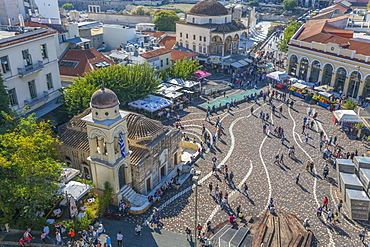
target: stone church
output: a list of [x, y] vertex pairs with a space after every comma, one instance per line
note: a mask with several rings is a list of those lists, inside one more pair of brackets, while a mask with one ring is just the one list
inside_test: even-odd
[[119, 110], [119, 101], [115, 93], [111, 90], [102, 88], [96, 91], [91, 98], [90, 107], [79, 115], [74, 117], [67, 123], [60, 128], [60, 140], [63, 144], [60, 148], [60, 160], [65, 162], [69, 166], [80, 170], [83, 178], [92, 180], [97, 190], [103, 190], [105, 181], [109, 181], [114, 189], [115, 200], [125, 199], [138, 206], [146, 200], [146, 196], [133, 195], [133, 190], [138, 193], [146, 195], [163, 180], [165, 176], [176, 168], [180, 162], [181, 146], [180, 148], [181, 131], [175, 128], [163, 126], [161, 122], [150, 119], [140, 114]]

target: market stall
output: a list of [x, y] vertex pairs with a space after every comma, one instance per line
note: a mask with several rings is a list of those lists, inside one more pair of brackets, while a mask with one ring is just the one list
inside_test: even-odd
[[352, 110], [338, 110], [333, 112], [334, 117], [333, 117], [332, 121], [337, 124], [340, 125], [343, 130], [347, 132], [351, 131], [355, 124], [357, 123], [361, 123], [363, 122], [361, 118]]
[[283, 90], [286, 85], [285, 81], [289, 79], [290, 77], [289, 75], [284, 72], [276, 71], [273, 72], [266, 75], [267, 77], [277, 81], [275, 84], [275, 87]]
[[128, 103], [129, 106], [139, 109], [152, 113], [168, 108], [161, 112], [160, 116], [164, 115], [166, 111], [168, 111], [171, 109], [169, 108], [173, 103], [172, 101], [161, 97], [152, 95], [148, 95], [145, 99], [141, 100], [139, 100]]
[[304, 85], [300, 83], [293, 83], [288, 89], [293, 92], [291, 93], [294, 95], [301, 98], [304, 98], [309, 92], [310, 87], [306, 85]]
[[335, 100], [335, 99], [334, 95], [328, 92], [322, 92], [324, 91], [315, 93], [313, 97], [311, 98], [317, 102], [317, 104], [327, 109], [334, 110], [337, 104], [337, 103]]
[[204, 78], [212, 74], [206, 71], [199, 71], [201, 70], [194, 72], [196, 78], [199, 79]]

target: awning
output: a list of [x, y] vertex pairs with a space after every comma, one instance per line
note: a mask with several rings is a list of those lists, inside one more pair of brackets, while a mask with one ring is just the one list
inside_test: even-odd
[[79, 37], [74, 37], [76, 38], [68, 39], [65, 41], [73, 44], [78, 44], [87, 42], [91, 42], [89, 41], [91, 40]]
[[254, 62], [250, 59], [246, 58], [243, 60], [248, 63], [252, 63]]
[[331, 98], [329, 97], [333, 96], [333, 94], [326, 92], [318, 92], [318, 94], [327, 98]]
[[296, 88], [300, 89], [304, 89], [309, 88], [307, 87], [309, 86], [305, 85], [299, 83], [295, 83], [290, 86]]
[[268, 74], [267, 73], [267, 77], [280, 81], [282, 80], [289, 79], [290, 77], [289, 75], [284, 72], [276, 71]]
[[249, 63], [244, 60], [239, 60], [238, 63], [242, 64], [244, 66], [248, 65]]
[[236, 68], [239, 68], [245, 66], [243, 65], [242, 64], [238, 62], [235, 62], [230, 65]]
[[64, 103], [59, 103], [58, 100], [60, 98], [55, 98], [57, 99], [54, 99], [49, 102], [48, 102], [42, 106], [36, 109], [29, 113], [30, 114], [35, 113], [35, 117], [39, 118], [43, 116], [57, 108], [63, 104]]
[[211, 75], [211, 73], [204, 71], [197, 71], [193, 73], [196, 75], [194, 76], [200, 79], [201, 78], [203, 78], [207, 76]]
[[352, 110], [336, 110], [338, 111], [334, 111], [333, 113], [337, 120], [338, 121], [340, 122], [355, 123], [363, 122], [361, 118]]
[[79, 200], [91, 190], [93, 188], [89, 185], [85, 184], [75, 181], [71, 181], [69, 182], [59, 190], [62, 195], [66, 195], [71, 196], [75, 201]]

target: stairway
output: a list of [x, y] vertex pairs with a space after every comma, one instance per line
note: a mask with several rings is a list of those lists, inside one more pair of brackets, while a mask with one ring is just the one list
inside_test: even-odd
[[137, 207], [139, 207], [149, 202], [146, 196], [136, 193], [130, 186], [126, 185], [122, 187], [121, 192], [123, 199], [130, 202], [132, 206]]

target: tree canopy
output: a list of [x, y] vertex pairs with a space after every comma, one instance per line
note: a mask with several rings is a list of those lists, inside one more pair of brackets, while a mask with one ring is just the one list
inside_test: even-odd
[[150, 16], [151, 13], [149, 9], [148, 9], [143, 6], [137, 6], [129, 13], [132, 15], [139, 15]]
[[37, 119], [29, 115], [27, 118], [20, 118], [15, 128], [7, 133], [0, 135], [0, 207], [3, 213], [0, 220], [4, 223], [9, 222], [15, 223], [13, 216], [17, 217], [17, 222], [21, 221], [29, 224], [38, 219], [34, 215], [39, 211], [43, 212], [51, 207], [56, 200], [56, 195], [59, 188], [57, 184], [61, 174], [60, 164], [57, 161], [57, 156], [56, 147], [59, 143], [58, 139], [54, 136], [50, 124], [46, 122], [37, 123]]
[[89, 107], [90, 100], [92, 95], [101, 85], [114, 91], [122, 104], [130, 102], [144, 97], [148, 94], [155, 92], [158, 88], [160, 83], [156, 70], [149, 63], [140, 64], [124, 66], [111, 66], [90, 72], [85, 77], [81, 77], [73, 81], [74, 82], [63, 90], [63, 96], [69, 118], [80, 113]]
[[194, 72], [198, 71], [201, 67], [201, 65], [199, 65], [198, 61], [194, 59], [189, 59], [185, 57], [183, 59], [176, 61], [176, 63], [171, 62], [168, 74], [168, 77], [173, 78], [180, 78], [184, 80], [190, 79], [194, 76]]
[[257, 1], [250, 1], [247, 3], [249, 6], [253, 6], [258, 7], [259, 6], [259, 2]]
[[298, 0], [284, 0], [283, 3], [283, 8], [288, 11], [291, 10], [292, 10], [296, 7], [298, 6], [297, 1]]
[[66, 10], [73, 10], [75, 8], [73, 4], [71, 3], [66, 3], [62, 5], [62, 8]]
[[283, 35], [283, 38], [278, 41], [278, 48], [279, 50], [287, 52], [288, 50], [288, 44], [290, 40], [297, 30], [300, 28], [301, 24], [295, 20], [291, 22], [285, 27]]
[[10, 101], [8, 93], [4, 84], [3, 85], [3, 80], [1, 74], [0, 75], [0, 133], [2, 132], [1, 128], [7, 123], [7, 118], [12, 112], [11, 108], [10, 107]]
[[175, 11], [172, 11], [163, 10], [156, 12], [155, 16], [152, 22], [154, 23], [159, 31], [175, 31], [176, 29], [176, 24], [175, 22], [180, 20], [178, 16]]

